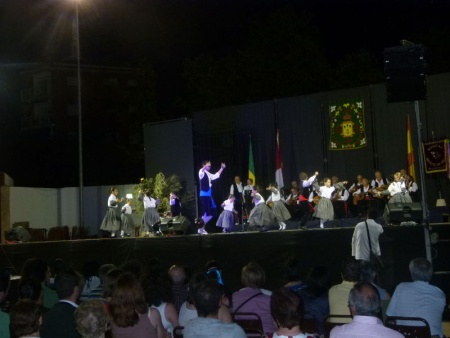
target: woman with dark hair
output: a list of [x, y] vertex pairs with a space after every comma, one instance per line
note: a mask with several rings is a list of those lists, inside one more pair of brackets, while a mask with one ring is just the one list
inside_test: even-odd
[[162, 326], [161, 317], [158, 311], [152, 308], [148, 309], [142, 288], [139, 281], [129, 274], [123, 274], [118, 279], [113, 291], [109, 307], [112, 320], [112, 333], [114, 338], [126, 338], [130, 337], [137, 338], [165, 338], [167, 333]]
[[45, 261], [41, 259], [35, 258], [31, 258], [26, 261], [22, 269], [21, 280], [28, 278], [33, 278], [40, 282], [42, 286], [43, 292], [43, 306], [47, 309], [51, 309], [59, 300], [55, 290], [54, 290], [47, 286], [50, 281], [51, 273], [49, 267]]
[[113, 238], [116, 236], [116, 232], [120, 229], [121, 222], [120, 217], [117, 211], [118, 209], [118, 204], [124, 201], [124, 199], [119, 199], [117, 196], [119, 192], [115, 186], [110, 189], [110, 195], [108, 199], [107, 204], [108, 210], [102, 222], [100, 229], [104, 231], [105, 233], [109, 234], [109, 237]]
[[29, 299], [23, 299], [18, 302], [11, 307], [10, 314], [10, 327], [11, 331], [15, 337], [20, 338], [35, 337], [39, 337], [39, 329], [41, 322], [41, 306], [33, 301]]
[[301, 297], [289, 289], [284, 287], [273, 292], [272, 294], [270, 303], [271, 313], [277, 325], [277, 329], [275, 332], [267, 334], [266, 337], [269, 338], [314, 338], [314, 335], [302, 332], [301, 327], [301, 322], [303, 321], [304, 311], [304, 306]]
[[83, 265], [82, 269], [82, 273], [85, 280], [85, 284], [80, 296], [80, 301], [84, 301], [88, 299], [91, 291], [99, 287], [101, 283], [99, 275], [100, 264], [95, 259], [91, 261], [87, 262]]

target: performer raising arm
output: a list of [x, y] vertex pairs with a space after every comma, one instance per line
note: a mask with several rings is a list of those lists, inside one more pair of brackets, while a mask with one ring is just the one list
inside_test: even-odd
[[300, 172], [299, 176], [301, 181], [300, 186], [300, 192], [299, 203], [302, 207], [303, 215], [300, 224], [301, 227], [305, 226], [306, 222], [310, 219], [312, 211], [312, 207], [309, 201], [309, 197], [313, 190], [313, 185], [317, 180], [318, 172], [316, 171], [314, 175], [309, 178], [305, 172]]
[[267, 202], [268, 204], [271, 200], [273, 203], [272, 210], [274, 214], [277, 219], [279, 226], [279, 230], [285, 230], [286, 226], [285, 221], [291, 218], [291, 216], [289, 212], [282, 201], [281, 200], [280, 192], [279, 192], [277, 183], [273, 182], [275, 183], [270, 184], [267, 190], [271, 191], [271, 195], [268, 199]]
[[204, 228], [206, 224], [210, 221], [216, 208], [216, 206], [212, 197], [212, 181], [219, 178], [226, 165], [222, 162], [221, 167], [217, 173], [213, 174], [210, 173], [211, 163], [208, 159], [202, 163], [202, 167], [199, 171], [200, 187], [200, 192], [199, 194], [202, 207], [204, 213], [202, 217], [204, 225], [198, 229], [198, 234], [208, 234]]
[[334, 212], [333, 205], [331, 201], [332, 194], [335, 190], [335, 186], [331, 186], [331, 179], [327, 178], [324, 178], [324, 185], [320, 187], [319, 191], [320, 199], [315, 212], [313, 216], [320, 218], [320, 228], [324, 228], [324, 223], [328, 220], [334, 219]]

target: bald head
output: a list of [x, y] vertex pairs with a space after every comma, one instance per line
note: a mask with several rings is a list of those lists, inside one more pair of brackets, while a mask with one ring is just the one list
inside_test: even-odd
[[177, 265], [173, 265], [169, 270], [169, 275], [175, 285], [179, 285], [184, 284], [186, 277], [185, 271], [183, 267], [184, 266]]
[[381, 303], [379, 294], [377, 289], [371, 284], [366, 282], [362, 282], [354, 285], [350, 292], [349, 297], [349, 302], [350, 310], [353, 316], [357, 315], [366, 316], [378, 316], [381, 310]]

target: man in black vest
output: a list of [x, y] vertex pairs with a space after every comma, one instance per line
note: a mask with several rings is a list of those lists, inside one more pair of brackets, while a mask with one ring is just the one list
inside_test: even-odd
[[235, 195], [234, 208], [238, 213], [238, 221], [240, 225], [242, 222], [242, 207], [243, 197], [242, 199], [243, 193], [243, 185], [239, 176], [235, 176], [234, 181], [230, 188], [230, 194]]
[[224, 168], [226, 167], [224, 163], [221, 163], [221, 168], [217, 173], [213, 174], [210, 173], [211, 163], [208, 159], [202, 162], [202, 168], [199, 170], [200, 190], [199, 194], [202, 207], [204, 213], [202, 217], [203, 221], [203, 226], [197, 230], [199, 234], [207, 234], [206, 230], [204, 229], [206, 224], [210, 221], [214, 214], [214, 210], [217, 208], [212, 197], [212, 181], [219, 178]]

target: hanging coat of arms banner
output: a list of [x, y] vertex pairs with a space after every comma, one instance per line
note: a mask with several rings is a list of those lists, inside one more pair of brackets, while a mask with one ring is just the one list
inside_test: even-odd
[[330, 141], [329, 150], [350, 150], [362, 148], [366, 146], [367, 142], [365, 131], [364, 110], [364, 103], [362, 99], [358, 100], [349, 100], [345, 103], [332, 105], [329, 106], [330, 124]]

